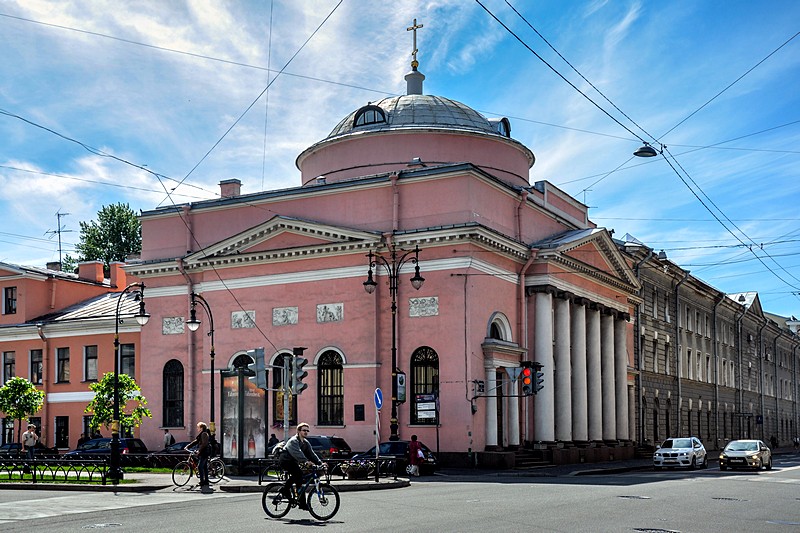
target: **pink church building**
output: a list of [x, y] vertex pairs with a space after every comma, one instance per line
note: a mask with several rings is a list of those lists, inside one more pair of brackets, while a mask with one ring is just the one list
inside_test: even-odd
[[[226, 455], [235, 455], [234, 447], [250, 444], [250, 456], [263, 456], [264, 439], [284, 424], [282, 364], [296, 346], [305, 348], [308, 389], [292, 398], [288, 423], [309, 422], [314, 434], [343, 436], [355, 450], [366, 450], [376, 442], [375, 389], [384, 391], [378, 437], [408, 439], [413, 434], [448, 460], [505, 465], [517, 449], [536, 449], [556, 460], [576, 460], [578, 450], [592, 450], [589, 460], [632, 455], [635, 423], [631, 315], [638, 303], [639, 282], [607, 231], [588, 220], [587, 207], [546, 181], [530, 183], [527, 175], [535, 160], [533, 152], [512, 137], [509, 119], [488, 119], [460, 102], [423, 93], [423, 78], [415, 60], [407, 77], [407, 94], [360, 106], [296, 159], [303, 180], [296, 188], [241, 194], [237, 178], [221, 181], [221, 198], [143, 212], [141, 260], [126, 267], [128, 273], [145, 283], [150, 324], [141, 329], [141, 383], [154, 417], [140, 429], [145, 442], [156, 443], [167, 427], [180, 439], [189, 437], [197, 420], [208, 421], [212, 410], [210, 351], [215, 351], [214, 418]], [[256, 403], [234, 405], [228, 398], [238, 393], [235, 379], [218, 375], [253, 361], [247, 351], [262, 346], [270, 374], [266, 393], [246, 381], [247, 393]], [[535, 395], [523, 396], [514, 370], [527, 360], [542, 364], [543, 388]], [[207, 311], [195, 309], [203, 324], [194, 332], [187, 327], [191, 293], [202, 296], [214, 317], [214, 346], [210, 337]], [[396, 424], [392, 419], [392, 382], [395, 372], [404, 377], [406, 400], [396, 404]], [[253, 419], [244, 436], [237, 436], [233, 416]], [[393, 277], [380, 257], [398, 268]], [[418, 291], [411, 282], [425, 278]]]

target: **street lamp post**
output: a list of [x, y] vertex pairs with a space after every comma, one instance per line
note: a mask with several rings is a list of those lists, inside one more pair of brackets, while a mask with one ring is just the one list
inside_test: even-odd
[[209, 429], [212, 435], [215, 435], [215, 359], [214, 323], [213, 316], [208, 302], [200, 295], [192, 292], [190, 296], [191, 300], [190, 317], [186, 324], [190, 331], [197, 331], [201, 323], [196, 316], [196, 306], [199, 303], [206, 313], [209, 319], [210, 329], [208, 335], [211, 339], [210, 356], [210, 370], [211, 374], [210, 389], [210, 408]]
[[120, 358], [119, 325], [123, 321], [120, 315], [121, 304], [127, 293], [132, 293], [139, 304], [139, 309], [133, 316], [141, 327], [148, 322], [150, 316], [145, 309], [144, 294], [145, 284], [140, 282], [129, 284], [120, 294], [117, 301], [115, 314], [114, 361], [113, 406], [113, 418], [111, 426], [112, 434], [109, 471], [108, 476], [115, 485], [124, 477], [120, 465], [120, 442], [119, 438], [120, 424], [119, 372]]
[[415, 275], [409, 280], [414, 288], [419, 291], [425, 280], [421, 275], [418, 261], [419, 249], [416, 245], [414, 250], [407, 251], [399, 250], [402, 254], [398, 259], [398, 249], [392, 244], [390, 250], [390, 260], [377, 253], [369, 252], [368, 256], [369, 262], [368, 279], [362, 283], [367, 293], [372, 294], [378, 285], [373, 278], [373, 268], [377, 269], [377, 265], [382, 265], [389, 276], [389, 289], [391, 298], [392, 332], [391, 362], [392, 368], [392, 393], [390, 431], [390, 441], [399, 440], [398, 429], [397, 398], [398, 394], [397, 379], [398, 370], [397, 365], [396, 331], [397, 319], [397, 301], [398, 278], [401, 268], [405, 263], [410, 262], [415, 265]]

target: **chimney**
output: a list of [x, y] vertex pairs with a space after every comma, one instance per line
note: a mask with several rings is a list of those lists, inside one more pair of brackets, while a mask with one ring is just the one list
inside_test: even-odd
[[110, 266], [110, 286], [121, 289], [127, 286], [127, 279], [126, 272], [123, 270], [124, 262], [111, 262], [109, 266]]
[[240, 196], [241, 182], [239, 179], [234, 178], [232, 179], [224, 180], [219, 183], [220, 187], [220, 193], [222, 198], [231, 198]]
[[62, 266], [60, 261], [56, 261], [54, 262], [47, 262], [45, 267], [49, 270], [56, 271], [62, 271]]
[[98, 283], [104, 282], [103, 261], [89, 261], [85, 262], [79, 263], [78, 268], [78, 278], [91, 281]]

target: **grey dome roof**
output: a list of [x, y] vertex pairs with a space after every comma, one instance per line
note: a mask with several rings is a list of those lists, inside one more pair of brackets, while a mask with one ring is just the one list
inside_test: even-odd
[[[428, 95], [411, 94], [383, 99], [356, 110], [344, 118], [331, 132], [325, 140], [355, 132], [389, 131], [407, 128], [431, 128], [451, 130], [463, 130], [488, 134], [499, 135], [498, 131], [489, 120], [476, 111], [459, 102], [443, 97]], [[367, 107], [380, 108], [385, 114], [385, 121], [363, 125], [355, 126], [355, 120], [361, 111]]]

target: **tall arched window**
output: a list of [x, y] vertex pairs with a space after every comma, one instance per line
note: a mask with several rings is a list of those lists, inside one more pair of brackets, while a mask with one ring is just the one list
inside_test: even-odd
[[[272, 395], [272, 402], [273, 422], [275, 425], [284, 423], [284, 392], [283, 388], [284, 362], [284, 357], [292, 358], [291, 353], [281, 353], [276, 356], [272, 363], [272, 387], [274, 391]], [[289, 419], [288, 423], [291, 427], [297, 424], [296, 416], [297, 408], [297, 397], [292, 394], [289, 406]]]
[[317, 363], [318, 373], [318, 425], [340, 426], [344, 424], [343, 363], [341, 355], [331, 349], [321, 355]]
[[184, 386], [184, 371], [182, 363], [175, 359], [171, 359], [164, 366], [162, 379], [163, 389], [163, 403], [162, 408], [163, 416], [162, 425], [165, 427], [184, 427], [184, 402], [183, 398]]
[[[411, 391], [409, 400], [411, 404], [411, 423], [419, 425], [438, 425], [439, 385], [439, 362], [437, 353], [431, 347], [420, 347], [412, 354], [410, 367], [411, 373], [410, 383]], [[422, 401], [418, 401], [418, 395], [423, 395]], [[436, 409], [428, 409], [432, 404]]]

